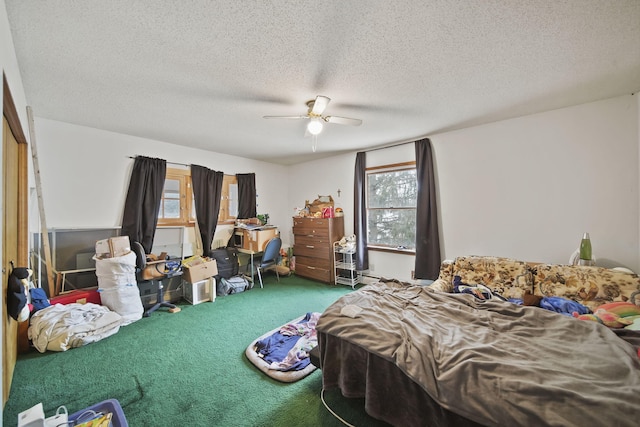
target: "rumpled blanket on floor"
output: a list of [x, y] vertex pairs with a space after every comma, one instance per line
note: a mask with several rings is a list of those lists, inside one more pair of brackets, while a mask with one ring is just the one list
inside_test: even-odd
[[40, 310], [32, 315], [28, 332], [28, 336], [37, 350], [42, 353], [48, 351], [65, 351], [71, 348], [78, 347], [101, 340], [118, 332], [122, 322], [122, 317], [117, 313], [110, 310], [106, 307], [91, 303], [81, 304], [73, 303], [71, 304], [55, 304]]
[[255, 347], [256, 352], [269, 364], [269, 369], [282, 371], [301, 370], [308, 366], [310, 362], [309, 355], [309, 351], [317, 345], [317, 338], [315, 326], [321, 313], [307, 313], [303, 319], [296, 323], [290, 323], [282, 327], [276, 332], [264, 339], [257, 341]]

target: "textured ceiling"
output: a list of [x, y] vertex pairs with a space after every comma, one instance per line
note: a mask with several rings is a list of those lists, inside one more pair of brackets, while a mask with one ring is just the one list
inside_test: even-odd
[[[182, 1], [82, 0], [53, 1], [5, 0], [28, 103], [36, 116], [229, 154], [285, 164], [432, 135], [441, 132], [635, 92], [640, 89], [640, 0], [405, 0], [401, 1], [327, 0]], [[307, 113], [305, 102], [323, 94], [331, 98], [325, 114], [363, 119], [361, 127], [328, 124], [318, 139], [317, 153], [311, 152], [311, 139], [304, 134], [305, 120], [264, 120], [263, 115], [301, 115]]]

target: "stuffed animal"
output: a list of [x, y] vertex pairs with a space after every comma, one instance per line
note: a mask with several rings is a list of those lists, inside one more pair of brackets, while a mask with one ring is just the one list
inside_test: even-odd
[[573, 312], [572, 316], [582, 320], [595, 321], [603, 324], [611, 328], [620, 328], [624, 327], [633, 323], [632, 319], [625, 319], [614, 313], [608, 312], [606, 309], [599, 308], [592, 314], [583, 314], [581, 315], [577, 312]]
[[29, 282], [28, 280], [32, 273], [32, 271], [25, 267], [17, 267], [12, 270], [8, 280], [7, 293], [7, 309], [10, 316], [15, 320], [22, 322], [28, 320], [30, 311], [27, 302], [27, 295], [29, 287]]
[[338, 244], [340, 245], [342, 250], [348, 252], [355, 251], [356, 247], [356, 237], [355, 235], [351, 235], [349, 236], [345, 236], [340, 240]]

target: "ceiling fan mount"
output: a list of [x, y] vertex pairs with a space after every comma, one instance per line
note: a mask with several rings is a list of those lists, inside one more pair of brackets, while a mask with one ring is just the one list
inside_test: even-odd
[[[324, 120], [324, 117], [321, 116], [321, 111], [319, 112], [314, 112], [314, 107], [317, 99], [313, 99], [308, 101], [307, 100], [306, 104], [308, 108], [308, 112], [307, 113], [310, 119], [311, 118], [320, 118]], [[324, 108], [321, 109], [324, 110]]]
[[309, 110], [309, 112], [310, 114], [312, 110], [315, 103], [315, 99], [313, 99], [308, 101], [307, 100], [306, 104]]

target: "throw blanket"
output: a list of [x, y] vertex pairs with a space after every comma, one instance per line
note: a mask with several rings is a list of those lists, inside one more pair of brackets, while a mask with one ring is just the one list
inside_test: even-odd
[[256, 351], [269, 365], [269, 369], [282, 371], [299, 370], [303, 369], [310, 364], [309, 355], [309, 351], [317, 345], [317, 337], [315, 327], [321, 313], [307, 313], [305, 317], [297, 323], [290, 323], [280, 328], [281, 329], [266, 338], [257, 342], [255, 346]]
[[32, 341], [35, 348], [42, 353], [48, 350], [53, 351], [63, 351], [101, 340], [118, 332], [122, 322], [122, 318], [118, 313], [111, 311], [106, 307], [91, 303], [83, 304], [73, 303], [68, 305], [56, 304], [40, 310], [33, 314], [28, 331], [28, 336]]
[[[443, 407], [478, 423], [491, 426], [598, 425], [635, 426], [640, 418], [640, 361], [635, 348], [604, 326], [593, 322], [585, 322], [535, 307], [525, 307], [498, 300], [480, 301], [470, 295], [433, 292], [424, 287], [380, 282], [341, 297], [322, 314], [317, 325], [318, 333], [332, 335], [356, 345], [393, 363]], [[344, 306], [355, 306], [362, 309], [354, 318], [340, 313]], [[393, 381], [389, 380], [388, 389], [394, 389]]]

